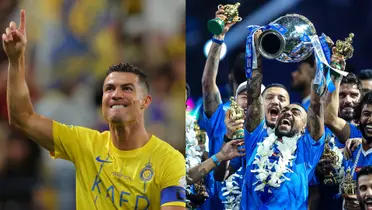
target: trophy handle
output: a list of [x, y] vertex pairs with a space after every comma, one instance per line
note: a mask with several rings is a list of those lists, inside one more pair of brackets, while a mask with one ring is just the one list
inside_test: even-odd
[[235, 22], [239, 22], [243, 19], [240, 17], [236, 17], [238, 16], [234, 17], [233, 21]]
[[335, 156], [335, 162], [337, 163], [339, 161], [339, 157], [337, 156]]
[[219, 4], [217, 8], [219, 9], [217, 10], [223, 9], [224, 5], [220, 4]]

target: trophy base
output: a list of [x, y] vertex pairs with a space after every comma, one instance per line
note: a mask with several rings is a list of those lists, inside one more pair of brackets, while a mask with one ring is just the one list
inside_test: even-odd
[[214, 18], [216, 19], [213, 19], [209, 21], [208, 22], [208, 30], [215, 35], [220, 35], [223, 31], [225, 25], [224, 21], [218, 18]]
[[238, 130], [233, 133], [233, 137], [234, 141], [236, 139], [244, 139], [244, 130], [242, 129], [243, 130]]
[[326, 175], [323, 181], [323, 184], [329, 186], [336, 185], [337, 183], [337, 182], [336, 178], [332, 175], [328, 175], [327, 177]]

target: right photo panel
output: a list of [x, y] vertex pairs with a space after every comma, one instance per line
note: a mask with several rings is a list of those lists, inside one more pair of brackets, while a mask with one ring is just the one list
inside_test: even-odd
[[198, 210], [333, 210], [372, 209], [372, 40], [372, 15], [372, 1], [328, 0], [318, 1], [282, 0], [260, 1], [256, 0], [244, 1], [204, 1], [188, 0], [186, 7], [186, 80], [187, 84], [186, 113], [186, 133], [187, 209]]

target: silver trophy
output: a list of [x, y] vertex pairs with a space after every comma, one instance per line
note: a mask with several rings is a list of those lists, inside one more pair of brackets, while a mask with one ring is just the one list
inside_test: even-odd
[[301, 15], [295, 14], [288, 14], [281, 17], [270, 23], [270, 25], [279, 25], [283, 31], [272, 29], [264, 30], [259, 36], [257, 45], [259, 53], [264, 57], [268, 59], [275, 59], [281, 62], [287, 63], [291, 63], [298, 62], [305, 59], [309, 57], [313, 51], [313, 47], [311, 41], [308, 37], [316, 35], [316, 31], [314, 25], [305, 17]]

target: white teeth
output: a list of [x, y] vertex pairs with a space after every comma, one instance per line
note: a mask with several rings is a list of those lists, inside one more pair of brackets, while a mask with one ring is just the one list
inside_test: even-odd
[[112, 108], [124, 108], [126, 106], [122, 105], [113, 105]]
[[366, 128], [371, 129], [372, 129], [372, 125], [367, 125]]

